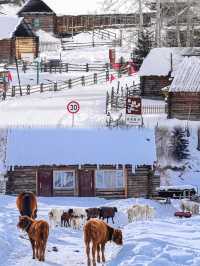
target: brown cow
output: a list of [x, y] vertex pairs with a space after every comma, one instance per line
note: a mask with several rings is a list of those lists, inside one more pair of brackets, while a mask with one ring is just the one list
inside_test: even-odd
[[37, 200], [35, 194], [31, 192], [23, 192], [19, 194], [16, 200], [16, 204], [21, 216], [28, 216], [34, 219], [37, 218]]
[[100, 209], [98, 208], [89, 208], [85, 210], [87, 214], [87, 220], [90, 220], [92, 218], [98, 218], [100, 214]]
[[43, 220], [40, 220], [36, 221], [31, 218], [27, 216], [20, 216], [19, 218], [19, 222], [17, 226], [19, 228], [27, 232], [32, 246], [33, 254], [33, 259], [35, 259], [35, 257], [40, 261], [44, 261], [45, 259], [45, 253], [46, 245], [49, 233], [49, 226], [47, 222]]
[[90, 242], [92, 242], [92, 248], [93, 266], [96, 266], [96, 251], [97, 253], [97, 262], [100, 263], [100, 250], [101, 248], [102, 258], [102, 262], [105, 262], [105, 258], [104, 254], [105, 246], [106, 242], [111, 241], [115, 242], [118, 246], [123, 244], [122, 235], [122, 231], [111, 227], [103, 221], [101, 220], [95, 219], [91, 219], [85, 224], [84, 229], [84, 240], [86, 249], [87, 259], [87, 265], [89, 266], [91, 265], [90, 254]]

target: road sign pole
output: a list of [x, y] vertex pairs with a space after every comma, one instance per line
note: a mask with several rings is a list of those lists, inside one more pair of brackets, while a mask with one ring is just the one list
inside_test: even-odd
[[74, 126], [74, 112], [72, 115], [72, 129]]

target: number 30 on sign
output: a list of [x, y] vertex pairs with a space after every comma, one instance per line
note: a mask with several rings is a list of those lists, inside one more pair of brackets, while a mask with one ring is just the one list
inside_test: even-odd
[[72, 101], [67, 104], [67, 109], [70, 114], [72, 114], [72, 127], [74, 127], [74, 114], [78, 113], [80, 109], [80, 104], [76, 101]]
[[78, 112], [79, 112], [80, 108], [80, 106], [78, 102], [76, 101], [72, 101], [67, 104], [67, 109], [69, 113], [74, 114]]

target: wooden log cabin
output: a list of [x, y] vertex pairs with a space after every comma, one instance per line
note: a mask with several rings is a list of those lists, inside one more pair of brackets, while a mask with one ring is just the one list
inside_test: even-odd
[[171, 84], [173, 77], [173, 75], [183, 58], [182, 54], [184, 50], [183, 48], [153, 48], [144, 60], [141, 66], [139, 71], [140, 81], [140, 87], [142, 96], [147, 98], [156, 99], [164, 99], [164, 95], [162, 89]]
[[170, 87], [168, 97], [168, 118], [175, 118], [183, 120], [189, 120], [200, 121], [200, 74], [199, 76], [200, 70], [200, 57], [196, 56], [189, 56], [184, 58], [183, 62], [180, 65], [175, 76], [173, 81]]
[[154, 131], [145, 129], [140, 131], [136, 130], [113, 130], [103, 129], [99, 130], [45, 129], [35, 129], [27, 130], [14, 129], [9, 132], [6, 156], [6, 165], [8, 166], [6, 192], [8, 194], [17, 194], [25, 190], [29, 190], [34, 192], [39, 196], [71, 196], [117, 198], [140, 197], [149, 197], [156, 194], [156, 189], [160, 184], [160, 180], [159, 176], [155, 175], [153, 166], [156, 160], [155, 143]]
[[0, 62], [12, 63], [15, 59], [16, 58], [20, 60], [28, 57], [33, 59], [34, 58], [38, 56], [38, 39], [29, 27], [22, 18], [20, 18], [12, 16], [8, 16], [2, 15], [4, 16], [0, 16], [0, 23], [1, 27], [0, 34]]
[[[102, 14], [99, 10], [100, 10], [99, 1], [95, 0], [90, 0], [87, 4], [78, 0], [75, 0], [69, 3], [65, 0], [28, 0], [18, 13], [18, 15], [24, 17], [27, 23], [31, 26], [34, 31], [41, 29], [48, 32], [52, 32], [58, 36], [62, 36], [96, 28], [109, 27], [119, 27], [119, 25], [126, 27], [134, 26], [139, 24], [139, 16], [138, 12], [134, 13], [127, 11], [124, 13], [118, 13], [114, 12]], [[151, 13], [143, 13], [144, 26], [149, 25], [151, 20]]]

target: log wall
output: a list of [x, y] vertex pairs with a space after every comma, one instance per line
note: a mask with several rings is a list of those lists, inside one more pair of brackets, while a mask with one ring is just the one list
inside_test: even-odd
[[[47, 14], [29, 13], [23, 13], [19, 15], [23, 17], [24, 17], [25, 22], [30, 26], [33, 31], [36, 31], [40, 29], [45, 31], [48, 32], [57, 33], [55, 32], [56, 28], [56, 16], [53, 14]], [[39, 27], [35, 27], [34, 24], [34, 19], [39, 19]]]
[[24, 37], [26, 38], [21, 37], [17, 37], [15, 41], [15, 43], [16, 49], [15, 47], [16, 53], [16, 58], [20, 60], [21, 58], [22, 60], [22, 54], [28, 54], [26, 53], [33, 54], [33, 58], [36, 58], [38, 56], [39, 42], [38, 38], [36, 37]]
[[174, 93], [176, 92], [170, 92], [168, 96], [168, 119], [175, 118], [183, 120], [188, 120], [200, 121], [200, 92], [196, 93], [188, 92], [180, 92]]
[[148, 97], [154, 99], [164, 98], [164, 96], [161, 90], [163, 88], [171, 84], [171, 81], [168, 76], [143, 76], [139, 78], [141, 79], [140, 80], [141, 92], [143, 97]]
[[6, 194], [11, 194], [16, 195], [25, 190], [28, 190], [33, 192], [36, 193], [36, 176], [37, 172], [35, 168], [29, 167], [26, 167], [22, 168], [16, 168], [15, 171], [8, 171], [7, 175], [8, 181], [6, 185]]
[[[107, 198], [116, 198], [139, 197], [149, 197], [155, 194], [155, 190], [160, 184], [160, 177], [150, 175], [151, 170], [151, 166], [141, 166], [137, 167], [135, 173], [132, 173], [132, 166], [127, 166], [124, 172], [125, 187], [121, 189], [95, 189], [95, 196]], [[12, 194], [16, 195], [25, 190], [30, 190], [37, 194], [37, 170], [43, 168], [31, 167], [17, 167], [12, 171], [8, 171], [7, 176], [8, 179], [6, 189], [6, 194]], [[75, 170], [75, 189], [68, 190], [64, 189], [53, 189], [53, 196], [78, 196], [78, 166], [58, 167], [53, 167], [49, 166], [44, 169], [63, 170]], [[93, 165], [89, 166], [84, 165], [81, 169], [93, 169], [94, 171], [98, 168]], [[100, 167], [100, 169], [116, 169], [116, 167], [114, 166], [105, 165]], [[122, 169], [121, 164], [117, 169]]]
[[12, 63], [14, 61], [15, 53], [15, 44], [13, 39], [6, 39], [4, 40], [0, 40], [0, 62], [5, 62]]

